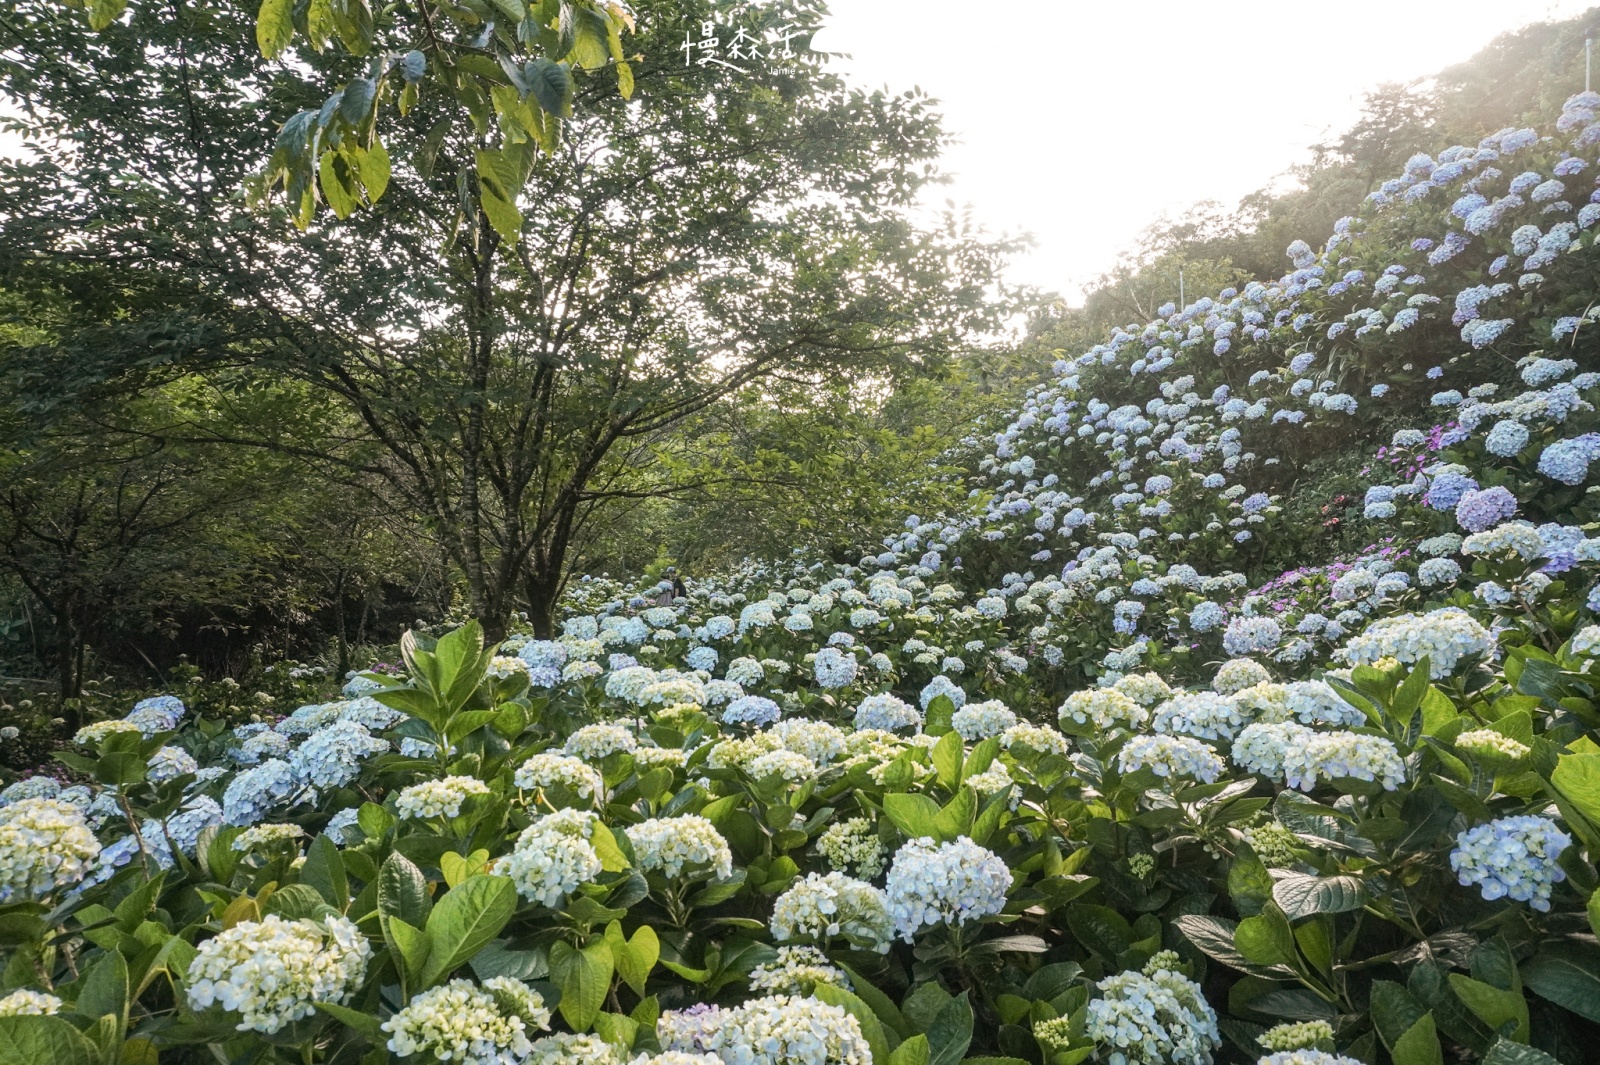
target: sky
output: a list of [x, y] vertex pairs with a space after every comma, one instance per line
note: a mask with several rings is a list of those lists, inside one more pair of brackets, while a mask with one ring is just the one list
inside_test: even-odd
[[[933, 193], [932, 204], [971, 205], [975, 218], [993, 233], [1032, 233], [1036, 246], [1015, 260], [1008, 277], [1077, 300], [1086, 284], [1108, 269], [1150, 223], [1208, 198], [1231, 206], [1309, 156], [1307, 146], [1355, 120], [1365, 91], [1385, 82], [1411, 81], [1467, 59], [1498, 34], [1530, 23], [1577, 16], [1598, 0], [1347, 0], [1334, 4], [1248, 0], [853, 0], [831, 0], [832, 16], [812, 47], [851, 56], [840, 64], [858, 83], [901, 90], [916, 85], [941, 101], [947, 129], [956, 137], [943, 162], [954, 181]], [[1600, 83], [1600, 41], [1596, 41], [1596, 80]]]

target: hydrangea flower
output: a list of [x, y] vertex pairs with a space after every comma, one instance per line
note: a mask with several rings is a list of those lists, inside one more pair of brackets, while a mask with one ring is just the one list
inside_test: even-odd
[[842, 651], [835, 647], [825, 647], [817, 652], [814, 664], [814, 675], [819, 686], [826, 689], [834, 689], [846, 687], [854, 681], [858, 672], [859, 664], [855, 656]]
[[538, 992], [511, 977], [496, 977], [484, 982], [482, 989], [461, 978], [421, 992], [380, 1026], [388, 1034], [387, 1049], [402, 1057], [423, 1054], [439, 1061], [459, 1062], [463, 1065], [504, 1065], [522, 1060], [533, 1050], [526, 1031], [549, 1028], [550, 1014]]
[[865, 880], [872, 880], [883, 871], [885, 864], [884, 846], [871, 821], [863, 817], [855, 817], [829, 826], [816, 841], [817, 851], [835, 871], [853, 873]]
[[725, 879], [732, 875], [732, 853], [726, 841], [710, 821], [698, 815], [686, 814], [674, 817], [654, 818], [626, 828], [625, 832], [634, 852], [639, 869], [646, 872], [659, 871], [668, 877], [676, 878], [688, 871], [707, 869], [718, 879]]
[[411, 785], [401, 790], [396, 800], [396, 811], [401, 819], [423, 819], [456, 817], [460, 814], [463, 803], [470, 797], [490, 794], [488, 785], [474, 777], [456, 775]]
[[865, 882], [835, 871], [824, 874], [812, 873], [797, 881], [776, 900], [770, 925], [774, 937], [780, 942], [800, 940], [825, 943], [831, 938], [843, 936], [870, 949], [886, 952], [895, 932], [885, 892]]
[[922, 722], [922, 715], [912, 706], [890, 693], [882, 693], [865, 697], [858, 706], [854, 715], [854, 726], [858, 729], [879, 729], [892, 732], [901, 730], [919, 728]]
[[1098, 995], [1088, 1004], [1086, 1035], [1107, 1049], [1106, 1061], [1112, 1065], [1210, 1065], [1213, 1049], [1221, 1044], [1215, 1014], [1203, 997], [1200, 987], [1182, 974], [1159, 968], [1151, 972], [1127, 971], [1098, 982]]
[[1449, 860], [1463, 886], [1479, 885], [1483, 898], [1491, 901], [1506, 897], [1528, 903], [1533, 909], [1548, 913], [1554, 884], [1565, 879], [1566, 875], [1558, 863], [1559, 856], [1571, 843], [1571, 838], [1551, 819], [1539, 816], [1512, 816], [1498, 819], [1461, 832]]
[[63, 1003], [61, 999], [53, 995], [28, 989], [19, 989], [0, 998], [0, 1017], [22, 1016], [54, 1015], [59, 1013]]
[[83, 811], [70, 803], [50, 798], [25, 798], [0, 807], [0, 903], [32, 901], [74, 884], [84, 877], [92, 861], [100, 854], [101, 844], [88, 827]]
[[775, 961], [758, 966], [750, 973], [749, 982], [752, 989], [783, 995], [810, 995], [818, 984], [833, 986], [848, 990], [852, 988], [851, 980], [842, 970], [831, 964], [823, 953], [813, 946], [779, 947]]
[[559, 787], [579, 798], [595, 801], [604, 793], [604, 782], [601, 773], [580, 759], [558, 753], [546, 752], [532, 755], [514, 773], [513, 782], [518, 788], [531, 790]]
[[770, 725], [778, 721], [782, 715], [782, 710], [772, 699], [751, 695], [742, 695], [731, 700], [722, 715], [722, 723], [730, 725], [747, 725], [758, 728]]
[[186, 975], [187, 1003], [197, 1011], [216, 1005], [239, 1016], [237, 1030], [272, 1034], [291, 1023], [313, 1015], [315, 1002], [343, 1003], [362, 982], [373, 948], [351, 920], [335, 915], [320, 922], [307, 919], [290, 921], [272, 913], [259, 921], [244, 921], [199, 944]]
[[950, 726], [969, 742], [999, 735], [1017, 723], [1017, 715], [997, 700], [990, 700], [985, 702], [969, 704], [954, 712]]
[[1069, 721], [1082, 725], [1088, 725], [1097, 731], [1104, 731], [1117, 726], [1139, 727], [1150, 719], [1150, 711], [1117, 689], [1088, 689], [1071, 694], [1057, 711], [1064, 728]]
[[537, 820], [520, 834], [511, 852], [497, 860], [492, 869], [493, 874], [509, 877], [522, 897], [552, 909], [559, 907], [582, 884], [594, 881], [603, 871], [602, 862], [591, 841], [598, 819], [593, 812], [563, 809]]
[[638, 740], [632, 731], [622, 726], [613, 724], [593, 724], [581, 727], [570, 735], [564, 747], [565, 754], [591, 761], [599, 761], [616, 752], [632, 752], [638, 747]]
[[1160, 705], [1156, 710], [1152, 726], [1157, 733], [1173, 733], [1205, 739], [1232, 739], [1249, 720], [1237, 700], [1211, 692], [1200, 691], [1180, 693]]
[[1428, 657], [1431, 677], [1436, 680], [1450, 676], [1462, 660], [1482, 656], [1492, 648], [1494, 641], [1490, 633], [1464, 610], [1453, 606], [1420, 615], [1406, 614], [1373, 622], [1361, 635], [1350, 640], [1342, 652], [1351, 665], [1370, 664], [1384, 658], [1392, 658], [1408, 666]]
[[1213, 783], [1224, 769], [1224, 764], [1212, 749], [1199, 741], [1186, 736], [1135, 736], [1125, 744], [1118, 756], [1119, 770], [1126, 774], [1147, 766], [1161, 778], [1189, 776], [1205, 783]]
[[927, 836], [909, 841], [896, 853], [887, 878], [887, 896], [896, 933], [909, 944], [919, 929], [943, 923], [963, 924], [1002, 911], [1013, 876], [1001, 858], [965, 837], [939, 845]]

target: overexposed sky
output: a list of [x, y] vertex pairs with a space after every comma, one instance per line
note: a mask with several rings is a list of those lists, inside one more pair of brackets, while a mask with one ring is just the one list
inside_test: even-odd
[[1256, 0], [831, 0], [832, 16], [812, 46], [852, 56], [842, 64], [858, 83], [901, 90], [915, 84], [941, 100], [947, 129], [957, 137], [944, 162], [954, 181], [932, 198], [973, 205], [975, 217], [993, 232], [1032, 232], [1037, 246], [1014, 262], [1009, 277], [1077, 299], [1082, 286], [1109, 268], [1150, 222], [1208, 198], [1230, 206], [1307, 157], [1306, 146], [1354, 120], [1365, 91], [1387, 81], [1411, 81], [1467, 59], [1499, 33], [1534, 22], [1576, 16], [1600, 0], [1354, 0], [1331, 4]]

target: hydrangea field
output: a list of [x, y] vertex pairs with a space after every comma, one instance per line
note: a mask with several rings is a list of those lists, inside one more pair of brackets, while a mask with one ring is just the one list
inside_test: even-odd
[[[321, 703], [230, 729], [163, 695], [82, 730], [60, 762], [0, 792], [0, 1059], [46, 1063], [259, 1062], [518, 1065], [1155, 1065], [1546, 1064], [1592, 1062], [1600, 1024], [1600, 548], [1597, 303], [1600, 286], [1600, 93], [1571, 98], [1549, 130], [1514, 129], [1410, 163], [1318, 249], [1296, 241], [1285, 277], [1215, 294], [1060, 360], [1005, 425], [976, 429], [955, 451], [971, 472], [969, 511], [906, 519], [904, 531], [848, 567], [802, 557], [697, 580], [669, 606], [648, 582], [574, 581], [560, 637], [485, 643], [476, 624], [403, 643], [404, 672], [360, 673]], [[1301, 463], [1334, 444], [1358, 457], [1365, 488], [1354, 519], [1367, 550], [1277, 563]]]

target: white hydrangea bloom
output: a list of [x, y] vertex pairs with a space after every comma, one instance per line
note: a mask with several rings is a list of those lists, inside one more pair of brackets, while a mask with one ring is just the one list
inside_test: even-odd
[[591, 842], [594, 827], [598, 819], [593, 812], [564, 809], [537, 820], [521, 833], [511, 853], [500, 858], [492, 868], [494, 874], [510, 877], [522, 897], [550, 908], [558, 907], [583, 883], [591, 882], [602, 873], [602, 862]]
[[770, 926], [775, 939], [781, 942], [799, 940], [824, 942], [833, 937], [843, 936], [882, 952], [887, 951], [893, 932], [888, 899], [884, 892], [870, 884], [835, 871], [824, 874], [812, 873], [795, 883], [776, 900]]
[[965, 837], [941, 845], [927, 837], [909, 841], [896, 853], [888, 875], [886, 890], [895, 930], [905, 942], [911, 942], [915, 933], [923, 927], [946, 923], [960, 924], [1001, 912], [1013, 877], [1003, 859]]
[[61, 999], [53, 995], [28, 989], [20, 989], [0, 998], [0, 1017], [28, 1015], [53, 1015], [59, 1013], [63, 1003]]
[[533, 1048], [527, 1036], [528, 1028], [548, 1029], [550, 1016], [539, 993], [512, 978], [500, 977], [486, 981], [483, 990], [461, 978], [415, 995], [408, 1004], [381, 1025], [383, 1031], [390, 1033], [386, 1048], [403, 1058], [422, 1053], [440, 1061], [458, 1062], [462, 1065], [510, 1065], [525, 1058]]
[[871, 880], [884, 870], [886, 856], [884, 846], [871, 821], [862, 816], [831, 825], [816, 841], [817, 850], [834, 870], [847, 873], [853, 871], [864, 880]]
[[0, 807], [0, 902], [28, 901], [80, 882], [101, 850], [101, 845], [89, 828], [83, 811], [71, 803], [49, 798], [28, 798]]
[[678, 877], [688, 870], [707, 867], [717, 879], [725, 879], [732, 875], [732, 855], [728, 844], [710, 821], [698, 815], [686, 814], [674, 817], [654, 818], [628, 827], [625, 831], [634, 851], [640, 870], [645, 872], [660, 871], [669, 877]]
[[984, 702], [970, 703], [955, 711], [951, 719], [950, 726], [969, 742], [1001, 735], [1004, 731], [1017, 723], [1017, 715], [998, 700], [989, 700]]
[[1429, 658], [1431, 679], [1442, 679], [1451, 675], [1462, 660], [1485, 655], [1493, 646], [1494, 640], [1491, 634], [1465, 611], [1455, 607], [1447, 607], [1420, 615], [1407, 614], [1375, 621], [1360, 635], [1350, 640], [1343, 652], [1344, 658], [1353, 665], [1371, 664], [1383, 658], [1393, 658], [1404, 664], [1414, 664], [1425, 656]]
[[1057, 712], [1064, 728], [1069, 721], [1082, 725], [1089, 725], [1100, 732], [1119, 726], [1131, 728], [1141, 726], [1150, 719], [1150, 711], [1127, 695], [1115, 689], [1086, 689], [1069, 695]]
[[749, 982], [752, 989], [785, 995], [809, 995], [817, 984], [825, 984], [851, 990], [852, 986], [848, 976], [840, 969], [830, 963], [825, 955], [813, 946], [787, 946], [779, 948], [776, 961], [759, 966], [750, 973]]
[[1121, 1065], [1210, 1065], [1213, 1049], [1221, 1044], [1215, 1014], [1204, 998], [1198, 985], [1180, 974], [1160, 968], [1148, 974], [1130, 970], [1099, 982], [1099, 996], [1089, 1003], [1086, 1035], [1109, 1050], [1108, 1061]]
[[487, 784], [473, 777], [457, 775], [420, 783], [403, 788], [396, 799], [396, 811], [401, 819], [426, 819], [440, 817], [454, 817], [459, 815], [462, 805], [469, 797], [489, 794], [490, 790]]
[[600, 773], [583, 760], [562, 754], [546, 752], [533, 755], [516, 770], [512, 781], [518, 788], [532, 790], [560, 786], [577, 797], [594, 801], [604, 793], [604, 784]]
[[617, 751], [632, 752], [638, 747], [638, 740], [632, 731], [622, 726], [610, 724], [594, 724], [581, 727], [569, 737], [564, 748], [566, 754], [590, 761], [598, 761]]
[[352, 921], [336, 915], [321, 922], [305, 919], [292, 921], [270, 914], [260, 921], [245, 921], [200, 944], [187, 972], [187, 998], [191, 1007], [200, 1011], [216, 1004], [241, 1016], [236, 1029], [273, 1034], [288, 1024], [312, 1015], [315, 1002], [343, 1003], [362, 981], [373, 948]]

